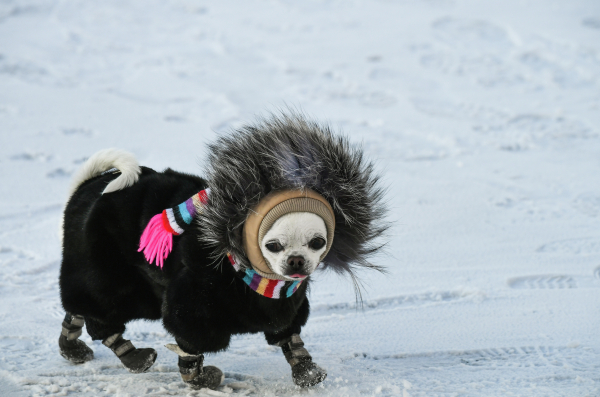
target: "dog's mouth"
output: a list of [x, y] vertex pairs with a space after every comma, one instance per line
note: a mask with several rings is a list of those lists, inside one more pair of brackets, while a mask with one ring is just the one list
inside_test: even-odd
[[308, 275], [300, 274], [295, 273], [297, 274], [293, 274], [286, 276], [295, 279], [304, 279], [309, 276]]

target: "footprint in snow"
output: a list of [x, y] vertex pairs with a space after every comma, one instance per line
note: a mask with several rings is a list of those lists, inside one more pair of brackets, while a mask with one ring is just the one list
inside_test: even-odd
[[52, 155], [41, 152], [22, 152], [24, 153], [17, 154], [10, 157], [11, 160], [16, 161], [37, 161], [46, 162], [52, 159]]
[[493, 52], [510, 50], [514, 45], [513, 41], [507, 31], [503, 28], [485, 20], [466, 19], [460, 18], [444, 17], [433, 22], [432, 27], [438, 39], [443, 42], [453, 47], [457, 47], [467, 50], [479, 52], [483, 51], [488, 52]]
[[582, 25], [589, 28], [596, 29], [600, 29], [600, 18], [589, 17], [582, 20]]
[[46, 174], [46, 176], [50, 178], [64, 178], [69, 177], [73, 173], [70, 171], [68, 171], [62, 168], [58, 168]]
[[63, 128], [62, 131], [63, 134], [69, 136], [84, 136], [88, 137], [93, 135], [93, 131], [91, 129], [87, 128]]
[[579, 195], [573, 202], [573, 207], [585, 215], [591, 217], [595, 217], [600, 215], [600, 196], [593, 193], [586, 193]]

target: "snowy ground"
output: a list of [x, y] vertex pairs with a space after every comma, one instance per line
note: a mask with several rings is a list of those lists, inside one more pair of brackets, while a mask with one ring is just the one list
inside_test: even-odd
[[330, 374], [324, 384], [306, 392], [293, 387], [285, 359], [259, 335], [237, 337], [228, 351], [206, 359], [226, 371], [226, 386], [209, 395], [422, 396], [600, 396], [600, 5], [599, 1], [509, 0], [498, 1], [454, 0], [352, 1], [316, 0], [172, 1], [0, 0], [0, 395], [207, 395], [187, 389], [180, 380], [174, 355], [162, 346], [173, 341], [158, 323], [133, 322], [125, 335], [137, 345], [158, 349], [158, 361], [147, 374], [128, 374], [109, 350], [86, 336], [82, 338], [95, 349], [96, 360], [76, 367], [59, 356], [56, 344], [63, 314], [56, 285], [60, 261], [58, 223], [71, 176], [84, 159], [101, 148], [118, 147], [134, 152], [144, 165], [200, 173], [205, 144], [220, 132], [285, 105], [297, 106], [316, 118], [327, 121], [363, 145], [385, 176], [394, 223], [388, 255], [377, 260], [389, 266], [390, 275], [364, 274], [367, 285], [365, 310], [356, 311], [350, 281], [321, 273], [311, 293], [312, 315], [303, 334], [311, 354]]

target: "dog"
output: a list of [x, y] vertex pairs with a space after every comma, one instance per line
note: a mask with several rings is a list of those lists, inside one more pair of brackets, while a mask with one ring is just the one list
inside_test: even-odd
[[232, 334], [263, 333], [268, 344], [279, 346], [290, 366], [294, 383], [302, 387], [310, 387], [323, 381], [328, 374], [314, 362], [299, 336], [310, 312], [307, 291], [311, 276], [318, 267], [348, 274], [357, 286], [356, 268], [384, 269], [369, 262], [369, 258], [383, 247], [378, 243], [386, 230], [384, 194], [372, 163], [366, 160], [360, 148], [350, 144], [346, 137], [334, 134], [330, 129], [295, 113], [286, 113], [266, 118], [227, 133], [208, 146], [208, 159], [204, 178], [167, 169], [161, 173], [139, 165], [134, 156], [121, 150], [109, 149], [92, 155], [75, 176], [63, 219], [63, 252], [59, 283], [62, 304], [66, 314], [58, 342], [61, 355], [75, 364], [93, 360], [93, 352], [80, 338], [84, 324], [91, 337], [111, 349], [129, 371], [139, 373], [151, 367], [158, 355], [153, 348], [138, 348], [122, 336], [128, 322], [137, 319], [160, 320], [177, 342], [166, 346], [178, 355], [178, 364], [183, 381], [194, 388], [216, 388], [223, 382], [223, 372], [215, 366], [204, 366], [204, 354], [227, 350]]

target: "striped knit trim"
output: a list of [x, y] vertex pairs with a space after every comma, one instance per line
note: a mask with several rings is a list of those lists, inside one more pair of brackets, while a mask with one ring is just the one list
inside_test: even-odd
[[208, 201], [208, 195], [211, 190], [207, 188], [194, 195], [184, 202], [172, 208], [165, 209], [162, 214], [163, 224], [166, 230], [175, 235], [181, 235], [189, 226], [201, 211], [203, 207]]
[[243, 270], [240, 265], [235, 259], [234, 256], [228, 253], [227, 256], [235, 271], [239, 273], [244, 282], [253, 290], [265, 297], [276, 299], [290, 297], [300, 286], [303, 280], [293, 281], [273, 280], [262, 276], [252, 269]]
[[172, 208], [165, 209], [160, 213], [152, 217], [142, 233], [139, 244], [138, 252], [142, 252], [149, 263], [155, 262], [162, 270], [165, 260], [172, 251], [173, 245], [173, 235], [180, 235], [189, 228], [193, 220], [198, 214], [202, 212], [208, 200], [209, 189], [205, 189], [191, 197], [184, 202]]

